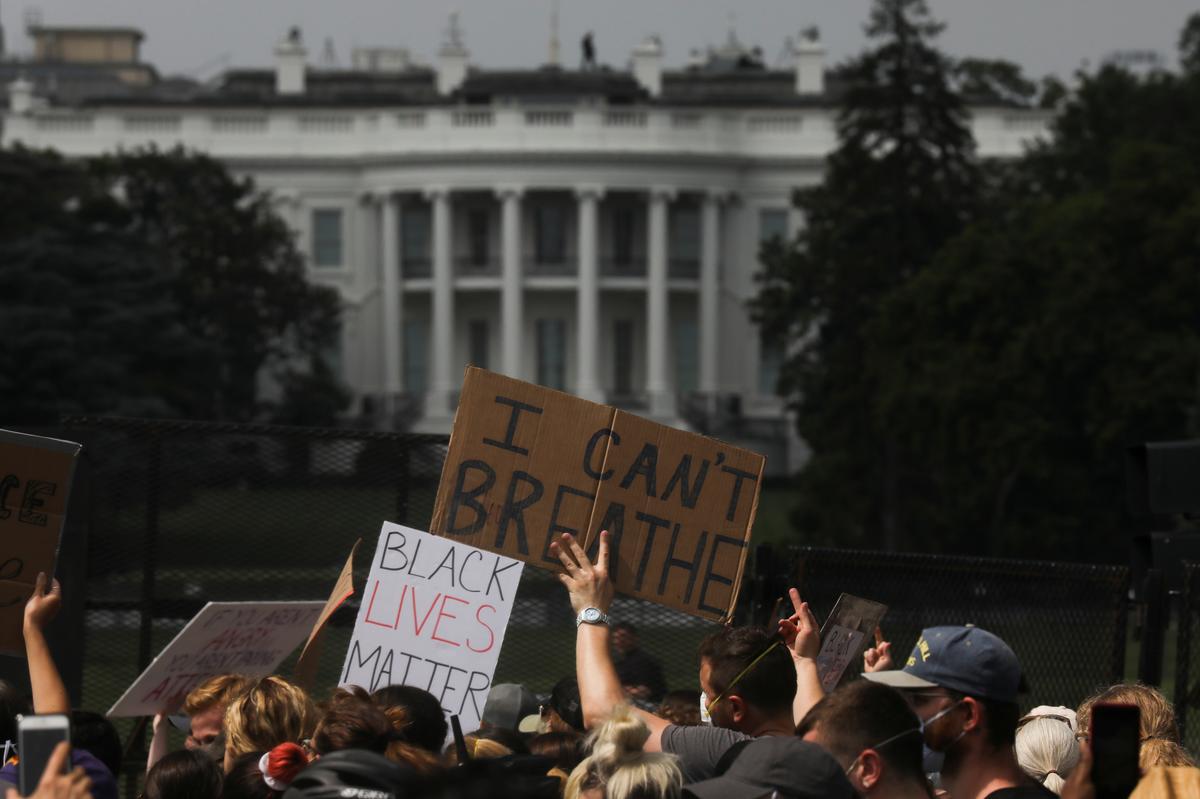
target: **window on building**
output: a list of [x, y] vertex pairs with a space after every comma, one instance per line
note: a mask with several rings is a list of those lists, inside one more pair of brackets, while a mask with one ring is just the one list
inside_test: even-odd
[[564, 206], [558, 204], [543, 204], [535, 207], [535, 256], [538, 264], [562, 264], [566, 262], [566, 218]]
[[613, 261], [615, 265], [629, 267], [633, 261], [635, 226], [634, 208], [627, 205], [615, 206], [612, 213], [613, 233]]
[[681, 393], [697, 392], [699, 361], [697, 324], [694, 320], [680, 319], [675, 322], [673, 340], [675, 359], [675, 383], [677, 391]]
[[478, 267], [486, 266], [488, 259], [488, 216], [486, 208], [469, 208], [467, 215], [467, 228], [469, 252], [468, 257], [470, 265]]
[[769, 241], [777, 237], [787, 240], [789, 233], [789, 211], [785, 208], [769, 208], [759, 210], [759, 239], [760, 243]]
[[489, 368], [489, 349], [490, 341], [488, 333], [488, 320], [477, 319], [468, 321], [469, 364], [485, 369]]
[[424, 394], [428, 389], [428, 333], [427, 324], [420, 320], [405, 320], [403, 327], [404, 334], [403, 338], [404, 382], [406, 391], [411, 394]]
[[627, 397], [633, 394], [633, 380], [634, 332], [632, 319], [619, 319], [614, 322], [613, 334], [614, 348], [614, 393], [619, 396]]
[[401, 261], [405, 277], [428, 277], [431, 272], [431, 260], [432, 218], [429, 206], [413, 204], [405, 207], [401, 216]]
[[536, 324], [537, 364], [537, 382], [546, 387], [559, 390], [566, 390], [566, 330], [565, 321], [561, 319], [537, 319]]
[[760, 335], [759, 382], [758, 390], [760, 395], [767, 396], [776, 396], [779, 378], [785, 355], [783, 347], [777, 338]]
[[670, 225], [670, 237], [669, 244], [672, 261], [698, 261], [700, 256], [700, 218], [699, 209], [685, 206], [673, 209], [671, 214]]
[[343, 214], [341, 209], [317, 209], [312, 212], [312, 261], [316, 267], [343, 267]]

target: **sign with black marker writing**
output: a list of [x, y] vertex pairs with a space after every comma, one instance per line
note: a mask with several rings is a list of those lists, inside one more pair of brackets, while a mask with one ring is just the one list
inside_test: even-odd
[[81, 444], [4, 430], [0, 430], [0, 653], [21, 654], [25, 651], [22, 630], [24, 604], [33, 591], [37, 575], [41, 571], [53, 576], [76, 461]]
[[861, 658], [872, 636], [886, 614], [887, 606], [881, 603], [848, 594], [842, 592], [820, 631], [821, 645], [817, 660], [818, 673], [825, 691], [830, 692], [838, 686], [849, 666]]
[[458, 715], [466, 729], [477, 729], [491, 684], [523, 568], [522, 562], [410, 528], [385, 522], [382, 527], [339, 683], [357, 685], [371, 692], [389, 685], [409, 685], [422, 688], [437, 697], [447, 715]]
[[322, 612], [324, 603], [319, 601], [265, 601], [261, 602], [208, 602], [150, 664], [107, 713], [111, 717], [147, 716], [159, 713], [171, 713], [179, 708], [190, 691], [208, 678], [219, 674], [236, 673], [257, 677], [273, 673], [279, 665], [305, 638]]
[[609, 572], [618, 591], [712, 620], [727, 620], [732, 615], [743, 573], [765, 465], [764, 456], [707, 437], [660, 425], [614, 408], [472, 367], [467, 371], [431, 523], [433, 533], [556, 571], [562, 566], [549, 550], [549, 543], [564, 533], [572, 533], [594, 557], [601, 529], [609, 531], [613, 546]]

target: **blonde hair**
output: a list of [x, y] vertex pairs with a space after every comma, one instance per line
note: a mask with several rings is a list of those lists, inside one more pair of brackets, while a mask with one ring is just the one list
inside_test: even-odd
[[626, 703], [615, 708], [611, 717], [590, 734], [588, 741], [592, 754], [586, 758], [571, 772], [564, 790], [564, 799], [578, 799], [581, 791], [603, 786], [606, 799], [677, 799], [681, 796], [683, 777], [676, 757], [668, 754], [643, 752], [642, 748], [649, 735], [649, 730]]
[[305, 690], [279, 676], [267, 676], [253, 684], [247, 691], [230, 703], [225, 713], [225, 727], [227, 739], [227, 754], [237, 757], [252, 752], [269, 751], [279, 744], [286, 742], [298, 743], [312, 734], [316, 724], [317, 712], [313, 702]]
[[1034, 717], [1019, 726], [1016, 733], [1014, 748], [1018, 763], [1023, 771], [1055, 794], [1061, 794], [1066, 778], [1077, 764], [1080, 756], [1078, 743], [1069, 724], [1056, 718]]
[[[481, 738], [474, 735], [466, 735], [464, 739], [469, 759], [474, 760], [499, 758], [514, 755], [513, 751], [502, 743], [486, 738]], [[460, 764], [455, 744], [451, 744], [445, 750], [444, 757], [446, 764], [451, 766]]]
[[251, 678], [238, 674], [221, 674], [209, 678], [191, 690], [187, 695], [183, 704], [183, 712], [190, 717], [216, 706], [226, 708], [232, 700], [249, 688], [254, 683]]
[[1077, 710], [1079, 733], [1090, 734], [1091, 708], [1098, 703], [1112, 703], [1135, 704], [1139, 709], [1141, 746], [1138, 763], [1143, 772], [1155, 766], [1195, 765], [1194, 761], [1180, 745], [1180, 737], [1173, 706], [1158, 689], [1138, 683], [1113, 685], [1084, 700]]

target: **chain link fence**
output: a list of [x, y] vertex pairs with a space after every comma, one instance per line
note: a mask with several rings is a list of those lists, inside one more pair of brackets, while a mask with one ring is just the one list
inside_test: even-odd
[[1193, 752], [1200, 751], [1200, 678], [1200, 669], [1194, 666], [1200, 659], [1200, 582], [1200, 563], [1185, 562], [1183, 566], [1184, 578], [1180, 597], [1176, 655], [1175, 693], [1174, 700], [1181, 738], [1186, 748]]
[[896, 667], [902, 667], [923, 628], [941, 625], [975, 624], [1000, 636], [1011, 646], [1021, 661], [1029, 692], [1022, 697], [1023, 710], [1042, 704], [1074, 706], [1096, 689], [1121, 680], [1124, 671], [1129, 574], [1126, 567], [861, 551], [800, 548], [772, 554], [773, 568], [757, 570], [759, 602], [783, 592], [789, 583], [797, 586], [820, 620], [824, 621], [842, 591], [884, 603], [889, 609], [881, 627], [892, 644]]

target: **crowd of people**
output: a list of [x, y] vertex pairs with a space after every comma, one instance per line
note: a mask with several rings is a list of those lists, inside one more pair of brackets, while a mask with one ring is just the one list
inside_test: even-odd
[[[141, 796], [145, 799], [282, 799], [422, 797], [588, 799], [756, 799], [760, 797], [896, 799], [1107, 799], [1094, 783], [1090, 728], [1096, 708], [1114, 702], [1139, 708], [1141, 780], [1129, 795], [1136, 798], [1200, 796], [1200, 771], [1181, 744], [1172, 706], [1158, 690], [1141, 684], [1115, 684], [1075, 708], [1042, 706], [1021, 714], [1022, 671], [1014, 651], [996, 635], [971, 625], [926, 628], [903, 666], [895, 669], [890, 646], [880, 635], [864, 656], [863, 675], [826, 694], [818, 674], [819, 628], [810, 608], [793, 589], [790, 614], [771, 628], [726, 626], [706, 637], [697, 654], [697, 690], [668, 692], [660, 666], [640, 649], [635, 628], [607, 617], [614, 594], [607, 570], [609, 538], [603, 533], [594, 563], [569, 534], [552, 544], [576, 619], [576, 669], [541, 698], [522, 685], [493, 685], [477, 731], [454, 731], [436, 697], [418, 687], [397, 685], [372, 692], [346, 685], [319, 701], [285, 676], [214, 675], [188, 693], [179, 715], [155, 717]], [[15, 717], [25, 712], [71, 714], [71, 746], [60, 745], [32, 796], [42, 799], [117, 799], [123, 749], [112, 724], [95, 714], [73, 711], [42, 632], [62, 603], [58, 584], [41, 576], [24, 614], [31, 697], [0, 685], [0, 705], [9, 743], [16, 740]], [[16, 783], [16, 754], [0, 770], [0, 781]], [[170, 752], [171, 728], [185, 732], [183, 749]]]

